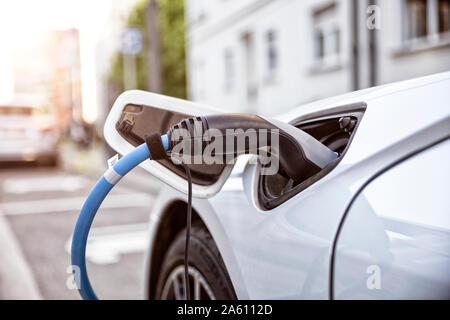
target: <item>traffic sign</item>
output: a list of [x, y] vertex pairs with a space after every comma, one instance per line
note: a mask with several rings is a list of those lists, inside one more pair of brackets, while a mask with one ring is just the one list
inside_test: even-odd
[[128, 28], [122, 33], [121, 38], [121, 45], [120, 50], [123, 55], [127, 55], [132, 56], [139, 54], [142, 49], [142, 36], [140, 30], [136, 28]]

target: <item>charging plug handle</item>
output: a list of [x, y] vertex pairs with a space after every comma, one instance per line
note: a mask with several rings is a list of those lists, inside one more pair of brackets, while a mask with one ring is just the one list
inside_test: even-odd
[[[269, 147], [270, 153], [278, 158], [282, 167], [290, 178], [297, 182], [302, 181], [318, 172], [332, 161], [337, 158], [337, 154], [310, 135], [302, 130], [284, 122], [255, 115], [247, 114], [218, 114], [205, 116], [188, 118], [181, 121], [170, 128], [167, 134], [169, 139], [169, 152], [180, 141], [191, 143], [191, 150], [198, 150], [198, 143], [202, 153], [207, 145], [213, 141], [208, 135], [209, 130], [214, 129], [221, 134], [213, 136], [216, 140], [218, 136], [223, 139], [222, 146], [226, 146], [231, 136], [234, 140], [233, 149], [224, 148], [222, 157], [236, 157], [242, 154], [258, 154], [261, 149]], [[257, 141], [256, 145], [249, 142], [249, 132], [256, 132]], [[189, 134], [186, 141], [186, 135], [175, 132], [180, 129], [186, 130]], [[272, 142], [272, 137], [275, 133], [278, 137], [278, 145]], [[245, 141], [240, 147], [235, 141]]]

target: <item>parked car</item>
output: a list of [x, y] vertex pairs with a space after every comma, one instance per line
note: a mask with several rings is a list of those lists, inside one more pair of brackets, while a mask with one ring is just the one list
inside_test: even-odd
[[41, 163], [55, 165], [57, 161], [57, 144], [59, 136], [58, 131], [55, 125], [55, 121], [53, 116], [45, 112], [39, 107], [35, 105], [32, 98], [19, 96], [7, 103], [0, 104], [0, 161], [35, 161]]
[[[450, 72], [376, 87], [303, 105], [276, 118], [302, 129], [339, 154], [338, 158], [319, 172], [297, 183], [288, 178], [281, 167], [276, 175], [259, 175], [259, 164], [250, 164], [247, 156], [241, 157], [219, 193], [215, 182], [194, 185], [193, 210], [189, 267], [192, 296], [199, 299], [450, 299], [450, 171]], [[184, 181], [166, 176], [167, 169], [174, 170], [169, 163], [148, 161], [141, 166], [166, 182], [153, 205], [150, 217], [150, 239], [147, 257], [145, 286], [147, 297], [153, 299], [183, 299], [183, 266], [186, 226], [186, 195], [174, 188]], [[183, 117], [219, 111], [207, 107], [137, 91], [123, 93], [116, 103], [124, 105], [121, 118], [134, 128], [162, 132]], [[105, 126], [105, 134], [111, 146], [120, 152], [137, 145], [136, 134], [114, 138]]]

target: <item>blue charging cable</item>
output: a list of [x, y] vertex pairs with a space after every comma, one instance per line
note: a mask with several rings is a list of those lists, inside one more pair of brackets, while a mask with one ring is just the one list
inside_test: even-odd
[[[115, 165], [108, 169], [92, 190], [86, 200], [82, 208], [75, 227], [72, 240], [71, 255], [72, 271], [80, 293], [83, 299], [96, 300], [98, 299], [90, 283], [87, 272], [85, 259], [87, 239], [90, 228], [98, 209], [105, 198], [119, 180], [131, 170], [150, 157], [150, 151], [145, 143], [144, 143], [120, 159]], [[164, 148], [167, 151], [169, 147], [169, 140], [167, 135], [161, 135], [161, 141]]]

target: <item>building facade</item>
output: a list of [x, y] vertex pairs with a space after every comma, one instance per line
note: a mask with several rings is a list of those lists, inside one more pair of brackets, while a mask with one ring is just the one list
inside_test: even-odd
[[231, 112], [239, 111], [270, 115], [285, 111], [304, 103], [334, 95], [381, 84], [450, 70], [450, 0], [444, 0], [238, 0], [186, 0], [188, 94], [190, 99], [219, 107]]
[[33, 39], [32, 43], [21, 48], [6, 48], [12, 51], [13, 55], [12, 64], [13, 76], [10, 80], [13, 85], [13, 95], [21, 95], [40, 96], [45, 103], [39, 106], [45, 111], [55, 115], [58, 128], [62, 131], [67, 131], [72, 120], [81, 120], [82, 104], [81, 100], [80, 57], [79, 34], [77, 29], [72, 28], [63, 30], [50, 30], [43, 32], [39, 39]]

